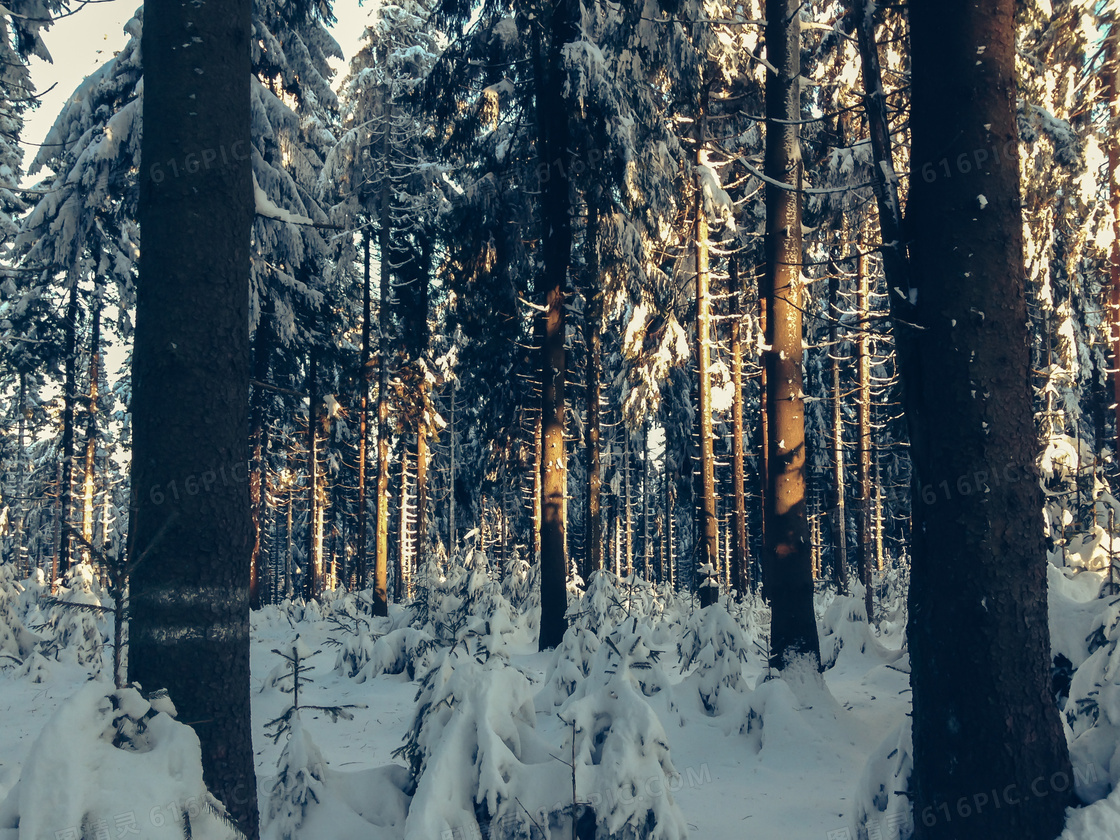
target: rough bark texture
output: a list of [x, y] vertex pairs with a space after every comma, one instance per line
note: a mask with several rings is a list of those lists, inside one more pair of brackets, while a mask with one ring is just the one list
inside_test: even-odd
[[601, 415], [600, 411], [601, 389], [600, 371], [601, 363], [602, 293], [598, 287], [599, 277], [597, 254], [598, 210], [592, 205], [589, 209], [587, 232], [587, 279], [585, 296], [587, 301], [584, 323], [586, 355], [587, 420], [585, 434], [585, 449], [587, 461], [588, 483], [585, 518], [586, 525], [584, 579], [588, 581], [592, 572], [603, 569], [603, 532], [601, 514], [602, 475], [601, 470]]
[[861, 254], [857, 260], [857, 309], [860, 314], [860, 331], [857, 341], [857, 359], [858, 393], [857, 397], [858, 457], [857, 563], [860, 580], [864, 587], [864, 600], [868, 622], [873, 621], [873, 607], [872, 548], [873, 538], [872, 503], [872, 444], [870, 362], [869, 307], [869, 281], [866, 257]]
[[[86, 412], [85, 451], [83, 473], [83, 511], [81, 532], [85, 545], [94, 545], [94, 528], [95, 508], [94, 504], [96, 463], [98, 428], [98, 406], [101, 351], [101, 299], [96, 297], [91, 314], [91, 332], [88, 368], [88, 388], [86, 400]], [[84, 547], [82, 553], [84, 562], [90, 562], [90, 551]]]
[[388, 612], [388, 585], [390, 506], [389, 483], [391, 429], [389, 422], [389, 407], [388, 400], [390, 352], [389, 339], [389, 315], [391, 299], [389, 248], [389, 220], [387, 190], [383, 190], [381, 223], [379, 229], [379, 318], [377, 424], [377, 464], [375, 553], [372, 586], [373, 615], [386, 616]]
[[[714, 604], [718, 599], [718, 524], [715, 495], [715, 465], [711, 389], [711, 302], [709, 260], [708, 225], [702, 190], [697, 182], [693, 226], [696, 298], [695, 302], [697, 377], [697, 425], [696, 429], [699, 460], [697, 478], [697, 514], [698, 562], [710, 568], [707, 574], [702, 571], [698, 574], [699, 602], [702, 608]], [[702, 165], [705, 140], [706, 92], [700, 104], [698, 115], [695, 158], [697, 166]]]
[[249, 245], [254, 203], [250, 171], [250, 3], [246, 0], [186, 3], [152, 0], [145, 4], [143, 39], [145, 86], [139, 219], [143, 231], [133, 364], [130, 558], [137, 566], [131, 585], [130, 676], [147, 690], [167, 688], [182, 720], [193, 726], [200, 739], [205, 781], [250, 840], [259, 837], [250, 709], [248, 581], [252, 533], [248, 487], [249, 293]]
[[371, 237], [367, 227], [363, 237], [363, 305], [360, 358], [358, 377], [359, 399], [359, 426], [357, 446], [358, 475], [357, 480], [357, 528], [355, 582], [358, 589], [364, 589], [367, 584], [367, 474], [369, 423], [369, 385], [372, 372], [371, 351], [371, 320], [372, 314], [370, 264]]
[[[566, 494], [565, 394], [567, 365], [565, 341], [565, 302], [572, 243], [570, 165], [572, 154], [568, 109], [564, 96], [563, 45], [579, 39], [580, 4], [574, 0], [556, 0], [550, 7], [546, 42], [537, 44], [536, 101], [539, 161], [549, 166], [552, 175], [543, 186], [540, 204], [542, 266], [538, 282], [538, 296], [543, 298], [546, 309], [540, 353], [542, 389], [541, 400], [542, 445], [541, 470], [541, 610], [539, 645], [542, 650], [559, 645], [566, 629], [566, 528], [564, 499]], [[551, 171], [554, 162], [561, 164]]]
[[733, 395], [732, 412], [732, 547], [731, 571], [732, 585], [742, 598], [750, 589], [750, 569], [746, 499], [745, 471], [743, 371], [743, 299], [745, 295], [745, 286], [739, 273], [737, 260], [733, 257], [730, 263], [731, 297], [733, 307], [730, 321]]
[[55, 580], [65, 575], [70, 568], [72, 540], [70, 532], [70, 525], [73, 503], [73, 466], [75, 451], [75, 406], [77, 399], [77, 334], [79, 314], [78, 295], [78, 279], [75, 274], [72, 279], [65, 319], [64, 360], [64, 378], [59, 489], [58, 494], [56, 527], [58, 534], [55, 567], [52, 571], [52, 592]]
[[[916, 317], [921, 329], [915, 362], [902, 370], [916, 410], [913, 459], [917, 482], [908, 634], [912, 665], [914, 770], [911, 780], [918, 840], [1052, 840], [1062, 830], [1071, 774], [1066, 745], [1050, 691], [1046, 559], [1040, 512], [1043, 500], [1034, 463], [1039, 441], [1032, 415], [1017, 146], [1014, 1], [977, 4], [963, 0], [916, 0], [911, 6], [913, 73], [912, 98], [913, 174], [925, 164], [968, 158], [973, 166], [953, 168], [952, 177], [912, 177], [908, 210], [917, 290]], [[1001, 807], [978, 807], [979, 796], [999, 792]]]
[[848, 592], [847, 540], [844, 438], [839, 349], [839, 283], [841, 275], [838, 266], [829, 277], [829, 312], [831, 317], [829, 342], [830, 352], [832, 449], [833, 461], [832, 509], [830, 518], [834, 551], [833, 576], [839, 592]]
[[253, 543], [251, 553], [249, 595], [251, 608], [258, 609], [262, 603], [261, 585], [262, 526], [262, 512], [265, 501], [264, 487], [266, 466], [264, 457], [266, 433], [265, 426], [265, 399], [260, 387], [267, 381], [272, 340], [271, 331], [271, 307], [266, 304], [253, 339], [253, 364], [252, 379], [254, 383], [251, 404], [250, 440], [251, 452], [250, 475], [250, 495], [253, 532]]
[[307, 434], [308, 482], [306, 490], [308, 495], [307, 565], [304, 582], [304, 597], [310, 600], [318, 597], [322, 590], [322, 544], [323, 496], [321, 490], [319, 443], [320, 438], [319, 431], [321, 406], [320, 391], [318, 380], [318, 350], [313, 346], [309, 353], [307, 388], [309, 402]]
[[[813, 572], [806, 504], [806, 460], [803, 393], [801, 292], [802, 236], [801, 193], [769, 184], [766, 188], [766, 269], [763, 282], [767, 308], [767, 352], [765, 358], [767, 387], [769, 492], [765, 501], [764, 589], [771, 606], [771, 665], [779, 670], [803, 658], [819, 670], [819, 646], [813, 609]], [[800, 58], [800, 6], [792, 0], [768, 0], [766, 37], [768, 62], [777, 72], [768, 72], [766, 86], [767, 131], [765, 155], [765, 173], [775, 181], [800, 188], [802, 167], [796, 121], [801, 117], [799, 90]]]
[[1104, 64], [1102, 68], [1102, 92], [1108, 107], [1110, 129], [1105, 131], [1109, 173], [1109, 201], [1113, 233], [1109, 257], [1109, 276], [1113, 363], [1114, 371], [1112, 377], [1116, 430], [1116, 449], [1120, 452], [1120, 135], [1120, 85], [1120, 14], [1116, 14], [1107, 38]]

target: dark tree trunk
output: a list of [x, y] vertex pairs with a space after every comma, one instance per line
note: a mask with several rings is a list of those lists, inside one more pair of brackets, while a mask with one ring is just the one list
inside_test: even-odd
[[52, 569], [51, 584], [53, 590], [55, 581], [67, 573], [71, 565], [71, 550], [72, 542], [70, 527], [73, 503], [73, 465], [75, 453], [75, 404], [77, 400], [77, 335], [79, 315], [79, 305], [78, 276], [74, 272], [65, 319], [64, 364], [64, 378], [60, 470], [57, 510], [57, 524], [58, 540], [56, 552], [57, 560], [55, 569]]
[[265, 502], [264, 486], [266, 465], [264, 460], [265, 440], [265, 398], [261, 386], [267, 382], [271, 351], [271, 319], [272, 307], [265, 303], [253, 342], [253, 362], [251, 406], [250, 440], [251, 452], [250, 477], [250, 497], [252, 513], [253, 541], [251, 556], [249, 594], [251, 609], [259, 609], [262, 602], [261, 591], [262, 513]]
[[767, 127], [765, 158], [765, 173], [775, 181], [796, 187], [798, 192], [767, 184], [765, 296], [768, 304], [766, 369], [767, 379], [769, 493], [765, 510], [764, 588], [771, 605], [771, 665], [779, 670], [804, 657], [812, 668], [819, 670], [820, 658], [813, 603], [813, 572], [806, 504], [806, 464], [802, 361], [801, 272], [802, 259], [801, 166], [797, 121], [800, 117], [800, 5], [792, 0], [768, 0], [766, 37], [768, 62], [775, 71], [767, 75], [766, 91]]
[[732, 256], [730, 263], [732, 317], [730, 321], [733, 395], [732, 410], [732, 540], [731, 583], [741, 598], [750, 590], [750, 578], [745, 476], [744, 417], [743, 390], [743, 339], [742, 335], [743, 301], [745, 294], [745, 285], [738, 270], [738, 260]]
[[360, 362], [358, 379], [359, 395], [359, 410], [357, 498], [356, 584], [359, 591], [367, 586], [367, 473], [369, 426], [369, 385], [372, 371], [371, 348], [371, 322], [372, 314], [370, 264], [371, 237], [367, 227], [363, 237], [363, 313], [362, 317]]
[[[145, 86], [139, 216], [144, 238], [137, 295], [132, 404], [132, 494], [129, 556], [137, 565], [131, 585], [130, 678], [148, 689], [167, 688], [183, 722], [191, 723], [200, 738], [204, 780], [250, 840], [259, 837], [250, 705], [248, 590], [253, 531], [248, 487], [249, 293], [249, 246], [254, 204], [250, 164], [250, 2], [227, 0], [218, 6], [153, 0], [144, 5]], [[187, 161], [213, 161], [192, 171]], [[176, 177], [164, 168], [176, 160]], [[175, 48], [186, 39], [190, 50]]]
[[[1002, 0], [979, 5], [965, 0], [919, 0], [911, 5], [913, 174], [908, 209], [917, 293], [915, 318], [922, 330], [914, 363], [901, 369], [917, 413], [912, 418], [912, 454], [917, 484], [908, 630], [912, 666], [914, 771], [911, 780], [918, 840], [1051, 840], [1062, 831], [1071, 777], [1066, 745], [1050, 689], [1046, 557], [1040, 512], [1043, 500], [1034, 461], [1039, 442], [1032, 414], [1017, 144], [1014, 1]], [[968, 159], [948, 177], [921, 178], [923, 164]], [[999, 791], [1002, 807], [978, 807], [981, 793]]]
[[590, 205], [587, 233], [587, 272], [585, 320], [587, 411], [585, 451], [587, 458], [588, 488], [586, 500], [586, 536], [584, 577], [587, 581], [592, 573], [603, 568], [603, 534], [601, 514], [602, 477], [601, 472], [601, 415], [600, 411], [601, 389], [600, 371], [601, 364], [602, 293], [599, 287], [597, 251], [598, 209]]
[[[94, 503], [98, 428], [98, 408], [101, 350], [101, 299], [96, 294], [91, 313], [91, 332], [88, 368], [88, 379], [85, 450], [83, 478], [83, 509], [81, 533], [85, 544], [93, 546], [95, 509]], [[84, 562], [89, 562], [91, 558], [87, 547], [82, 553]]]
[[540, 203], [542, 265], [538, 291], [546, 306], [540, 352], [542, 448], [541, 469], [541, 611], [539, 645], [541, 650], [558, 646], [566, 629], [566, 537], [565, 500], [567, 476], [565, 432], [565, 395], [567, 368], [565, 337], [565, 302], [572, 243], [570, 163], [573, 153], [568, 118], [569, 108], [564, 96], [563, 46], [579, 38], [580, 4], [574, 0], [558, 0], [553, 4], [547, 26], [547, 40], [536, 44], [536, 97], [539, 162], [548, 166], [550, 175], [543, 187]]

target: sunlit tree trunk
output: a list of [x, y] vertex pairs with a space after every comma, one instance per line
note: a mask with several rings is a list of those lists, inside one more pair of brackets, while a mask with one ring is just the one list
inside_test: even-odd
[[796, 189], [766, 184], [766, 264], [763, 292], [768, 305], [766, 369], [767, 385], [769, 490], [765, 510], [764, 590], [771, 605], [771, 666], [782, 670], [803, 658], [813, 670], [819, 670], [820, 658], [813, 603], [813, 576], [806, 502], [806, 459], [802, 361], [801, 270], [802, 260], [801, 163], [797, 121], [800, 117], [800, 4], [791, 0], [768, 0], [766, 38], [769, 67], [766, 83], [767, 126], [764, 171], [774, 181]]
[[[718, 584], [719, 553], [718, 548], [718, 522], [716, 512], [714, 438], [711, 391], [711, 302], [707, 213], [704, 207], [703, 192], [698, 182], [696, 188], [693, 228], [696, 298], [696, 351], [698, 384], [697, 431], [699, 460], [697, 482], [697, 516], [698, 560], [701, 570], [698, 577], [700, 607], [707, 607], [717, 602], [719, 593]], [[707, 93], [705, 89], [699, 106], [696, 124], [696, 165], [703, 165], [706, 136]]]

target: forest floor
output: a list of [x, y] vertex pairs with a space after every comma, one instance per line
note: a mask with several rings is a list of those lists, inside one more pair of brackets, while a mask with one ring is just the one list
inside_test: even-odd
[[[651, 633], [664, 681], [646, 697], [663, 729], [675, 775], [652, 775], [616, 808], [639, 812], [644, 798], [671, 797], [691, 838], [764, 838], [768, 840], [897, 840], [908, 836], [909, 824], [897, 802], [875, 801], [876, 780], [889, 786], [890, 766], [905, 773], [907, 739], [898, 738], [911, 705], [900, 615], [886, 617], [870, 634], [856, 599], [837, 599], [825, 594], [818, 608], [827, 667], [823, 686], [809, 682], [764, 691], [765, 679], [764, 633], [758, 632], [765, 611], [740, 611], [736, 616], [754, 645], [741, 662], [743, 689], [706, 709], [695, 674], [704, 668], [702, 655], [687, 663], [673, 643], [686, 638], [687, 615]], [[264, 725], [282, 714], [292, 698], [282, 690], [285, 664], [273, 650], [291, 651], [297, 635], [313, 669], [300, 692], [302, 706], [353, 706], [349, 720], [306, 708], [300, 718], [331, 772], [291, 836], [313, 840], [388, 840], [420, 836], [392, 801], [406, 803], [407, 758], [394, 756], [416, 719], [418, 683], [405, 673], [379, 673], [361, 681], [349, 676], [339, 654], [340, 629], [329, 611], [287, 605], [254, 612], [252, 651], [254, 740], [265, 838], [281, 838], [284, 820], [269, 818], [269, 805], [287, 735], [274, 743]], [[63, 703], [89, 678], [89, 669], [63, 657], [32, 669], [5, 668], [0, 676], [0, 804], [15, 785], [39, 735]], [[1078, 645], [1077, 637], [1097, 624], [1108, 601], [1096, 598], [1100, 577], [1086, 572], [1073, 581], [1056, 581], [1052, 569], [1052, 626], [1056, 645]], [[502, 657], [536, 690], [545, 690], [557, 666], [557, 652], [537, 653], [529, 632], [509, 633]], [[1120, 817], [1115, 796], [1072, 814], [1064, 840], [1116, 840]], [[534, 723], [526, 723], [550, 743], [564, 743], [564, 723], [538, 697]], [[489, 835], [485, 822], [466, 819], [460, 826], [445, 821], [430, 840], [466, 840]], [[27, 837], [0, 824], [0, 840], [124, 840], [128, 833]], [[399, 607], [388, 619], [373, 619], [370, 639], [409, 623]], [[571, 800], [571, 787], [558, 784], [540, 794], [562, 806]], [[499, 702], [481, 716], [505, 714]], [[690, 609], [688, 599], [678, 599], [676, 609]], [[448, 789], [445, 796], [452, 801], [460, 792]], [[565, 766], [556, 779], [571, 777]]]

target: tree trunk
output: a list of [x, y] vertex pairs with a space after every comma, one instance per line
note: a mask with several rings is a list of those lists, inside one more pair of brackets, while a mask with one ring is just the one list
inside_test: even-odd
[[649, 422], [648, 417], [643, 425], [642, 442], [642, 548], [642, 568], [644, 577], [647, 581], [652, 580], [651, 573], [651, 542], [650, 523], [651, 517], [650, 492], [650, 463], [648, 439]]
[[771, 666], [781, 670], [804, 658], [815, 672], [821, 666], [813, 603], [813, 574], [806, 506], [806, 464], [802, 360], [801, 271], [802, 260], [801, 163], [797, 121], [800, 117], [800, 5], [792, 0], [768, 0], [766, 38], [769, 66], [766, 85], [767, 130], [765, 156], [765, 173], [775, 181], [795, 187], [797, 192], [767, 183], [765, 192], [767, 209], [765, 295], [768, 304], [766, 370], [767, 380], [769, 492], [765, 510], [765, 590], [771, 605]]
[[426, 422], [422, 419], [417, 428], [416, 507], [414, 533], [414, 561], [417, 569], [422, 569], [424, 565], [428, 538], [427, 515], [428, 489], [427, 485], [429, 452], [428, 445], [429, 430]]
[[861, 253], [857, 260], [857, 281], [858, 285], [857, 308], [859, 315], [860, 332], [857, 342], [857, 361], [858, 391], [857, 417], [858, 437], [858, 468], [859, 472], [857, 528], [858, 568], [860, 580], [865, 589], [864, 600], [868, 623], [873, 623], [873, 597], [872, 553], [873, 532], [872, 509], [871, 446], [872, 425], [871, 419], [869, 275], [866, 258], [862, 253], [863, 248], [861, 242], [858, 246]]
[[[915, 320], [922, 329], [916, 357], [901, 368], [913, 406], [911, 451], [917, 482], [908, 629], [912, 668], [914, 769], [911, 779], [917, 840], [1051, 840], [1062, 831], [1069, 795], [1070, 762], [1050, 687], [1045, 546], [1040, 515], [1043, 499], [1034, 460], [1039, 446], [1032, 405], [1017, 141], [1014, 1], [977, 4], [963, 0], [919, 0], [911, 5], [913, 173], [933, 161], [969, 159], [949, 177], [911, 177], [907, 227], [914, 232], [912, 274], [917, 289]], [[1001, 808], [978, 808], [980, 792], [1001, 791]], [[959, 802], [972, 804], [969, 817], [961, 817]]]
[[321, 592], [322, 548], [321, 507], [319, 464], [319, 417], [320, 405], [318, 375], [318, 351], [313, 346], [309, 353], [307, 381], [307, 391], [309, 400], [307, 434], [307, 483], [308, 505], [307, 562], [304, 585], [304, 596], [308, 601], [317, 598]]
[[833, 468], [831, 527], [834, 550], [834, 579], [839, 593], [844, 593], [848, 591], [846, 497], [844, 441], [843, 401], [841, 389], [840, 350], [838, 323], [840, 315], [839, 298], [840, 269], [836, 266], [829, 278], [829, 313], [831, 317], [829, 341], [829, 359], [831, 379], [831, 413]]
[[739, 273], [737, 259], [732, 256], [730, 264], [731, 298], [732, 302], [731, 345], [733, 397], [732, 406], [732, 537], [731, 584], [742, 598], [750, 590], [750, 577], [746, 499], [745, 470], [743, 377], [743, 344], [742, 337], [743, 301], [745, 294], [745, 286]]
[[[703, 191], [698, 180], [696, 188], [693, 228], [693, 240], [695, 257], [697, 390], [697, 433], [699, 458], [697, 484], [698, 503], [696, 528], [698, 541], [698, 573], [699, 601], [701, 608], [715, 604], [719, 596], [718, 581], [719, 556], [718, 549], [718, 523], [716, 513], [714, 439], [710, 365], [711, 361], [711, 304], [707, 215], [704, 206]], [[707, 92], [705, 87], [698, 109], [695, 161], [698, 167], [705, 162]]]
[[389, 252], [389, 232], [387, 191], [383, 190], [382, 201], [382, 215], [379, 231], [378, 389], [377, 402], [377, 495], [376, 548], [372, 586], [373, 615], [382, 616], [388, 615], [388, 585], [390, 506], [389, 486], [390, 446], [389, 405], [388, 400], [390, 353], [389, 330], [390, 325], [391, 287]]
[[630, 432], [625, 426], [625, 419], [622, 423], [623, 444], [622, 461], [623, 483], [623, 501], [622, 506], [624, 550], [624, 565], [626, 576], [633, 575], [633, 511], [631, 481], [631, 461]]
[[251, 448], [250, 481], [249, 488], [254, 539], [251, 553], [249, 595], [251, 609], [259, 609], [261, 605], [260, 580], [260, 566], [262, 543], [262, 522], [264, 473], [267, 468], [264, 459], [265, 437], [265, 400], [260, 384], [267, 382], [271, 347], [271, 321], [272, 307], [266, 301], [254, 338], [252, 379], [255, 384], [251, 396], [250, 444]]
[[1109, 119], [1108, 128], [1104, 133], [1107, 149], [1109, 181], [1109, 204], [1113, 235], [1109, 255], [1110, 321], [1112, 338], [1113, 370], [1112, 379], [1116, 426], [1116, 451], [1120, 452], [1120, 135], [1120, 29], [1118, 15], [1113, 18], [1106, 41], [1106, 51], [1101, 73], [1103, 93], [1108, 109]]
[[13, 521], [15, 530], [14, 560], [20, 579], [29, 574], [30, 570], [27, 553], [25, 530], [26, 526], [26, 482], [25, 449], [27, 426], [27, 372], [20, 370], [18, 380], [18, 419], [15, 492]]
[[372, 314], [370, 260], [371, 256], [371, 236], [368, 227], [363, 234], [363, 309], [361, 333], [361, 345], [358, 378], [359, 396], [359, 420], [358, 443], [356, 574], [356, 588], [363, 591], [367, 585], [367, 475], [369, 424], [369, 385], [372, 372], [371, 345], [371, 326]]
[[[93, 545], [94, 535], [95, 506], [94, 502], [98, 427], [97, 419], [98, 409], [101, 350], [101, 299], [96, 297], [91, 313], [91, 329], [87, 401], [86, 445], [84, 462], [82, 535], [85, 545]], [[90, 562], [91, 558], [88, 547], [82, 549], [83, 562]]]
[[70, 570], [72, 538], [70, 532], [70, 526], [73, 503], [73, 465], [75, 453], [74, 431], [77, 395], [77, 335], [79, 315], [79, 305], [78, 276], [74, 272], [65, 319], [64, 364], [64, 378], [59, 489], [57, 507], [57, 523], [58, 539], [56, 552], [57, 560], [51, 576], [52, 592], [56, 581]]
[[448, 430], [449, 442], [448, 485], [449, 489], [448, 538], [448, 556], [453, 556], [456, 542], [456, 436], [457, 432], [456, 421], [456, 398], [457, 388], [455, 380], [451, 380], [450, 387], [451, 392]]
[[602, 292], [598, 285], [599, 280], [597, 243], [599, 222], [598, 209], [594, 202], [588, 206], [589, 218], [587, 228], [587, 277], [585, 296], [586, 301], [584, 327], [586, 354], [587, 419], [585, 434], [585, 448], [587, 460], [588, 486], [586, 501], [586, 536], [584, 578], [588, 581], [592, 573], [603, 568], [603, 537], [601, 511], [602, 476], [601, 469], [601, 361]]
[[409, 549], [408, 504], [408, 455], [407, 446], [402, 444], [401, 450], [398, 513], [398, 527], [397, 578], [396, 595], [398, 601], [406, 600], [411, 595], [411, 554]]
[[[537, 43], [535, 77], [539, 160], [551, 168], [539, 201], [542, 237], [542, 267], [539, 277], [538, 296], [544, 299], [546, 308], [540, 352], [542, 448], [541, 471], [541, 610], [539, 646], [542, 650], [559, 646], [566, 629], [566, 526], [564, 501], [566, 493], [565, 395], [567, 367], [565, 340], [565, 300], [572, 245], [570, 163], [573, 153], [564, 91], [563, 46], [579, 38], [580, 4], [574, 0], [556, 0], [547, 23], [547, 44]], [[561, 164], [551, 171], [553, 161]]]
[[[130, 679], [149, 691], [166, 687], [183, 721], [192, 725], [199, 737], [205, 782], [249, 840], [259, 837], [250, 704], [248, 591], [252, 529], [248, 484], [249, 298], [249, 246], [254, 204], [250, 165], [250, 2], [228, 0], [218, 9], [198, 4], [151, 0], [145, 6], [143, 39], [145, 88], [138, 216], [144, 237], [137, 293], [132, 385], [132, 493], [129, 556], [133, 565], [129, 651]], [[216, 154], [213, 165], [193, 168], [183, 162], [207, 158]], [[176, 177], [159, 168], [177, 160]], [[174, 48], [192, 33], [190, 50]]]

